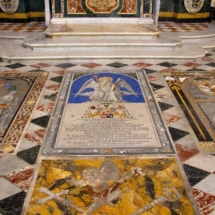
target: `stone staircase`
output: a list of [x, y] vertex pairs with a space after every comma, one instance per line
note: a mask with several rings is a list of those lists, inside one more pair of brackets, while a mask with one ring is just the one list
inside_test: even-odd
[[173, 33], [160, 33], [160, 32], [150, 19], [124, 18], [119, 19], [113, 18], [89, 18], [78, 19], [53, 19], [51, 24], [44, 33], [37, 33], [33, 35], [25, 37], [21, 44], [14, 43], [10, 56], [8, 50], [4, 50], [2, 58], [9, 61], [51, 61], [53, 60], [58, 61], [87, 60], [113, 60], [111, 59], [120, 60], [127, 59], [144, 60], [163, 60], [167, 59], [172, 60], [193, 60], [201, 58], [206, 54], [204, 48], [207, 48], [208, 38], [210, 36], [212, 46], [215, 46], [213, 39], [214, 39], [215, 34], [210, 33], [205, 39], [202, 34], [200, 38], [196, 35], [190, 36], [175, 34], [173, 39]]

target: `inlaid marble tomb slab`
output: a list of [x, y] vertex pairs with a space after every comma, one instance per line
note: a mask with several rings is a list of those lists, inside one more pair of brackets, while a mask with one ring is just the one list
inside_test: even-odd
[[22, 134], [29, 120], [33, 110], [42, 90], [45, 83], [48, 77], [48, 73], [44, 72], [27, 72], [25, 73], [0, 73], [0, 153], [13, 153], [16, 148], [17, 144], [21, 141]]
[[215, 90], [215, 73], [213, 72], [204, 73], [198, 72], [193, 73], [187, 72], [172, 72], [172, 76], [166, 76], [165, 79], [167, 80], [168, 84], [182, 108], [199, 142], [199, 146], [204, 152], [211, 153], [215, 153]]
[[58, 214], [89, 215], [150, 215], [187, 214], [192, 215], [196, 214], [194, 204], [187, 194], [189, 188], [185, 186], [176, 161], [174, 158], [156, 157], [158, 158], [128, 157], [95, 157], [59, 159], [47, 159], [40, 161], [40, 166], [35, 184], [31, 189], [31, 193], [26, 201], [25, 214], [31, 215], [42, 214], [40, 215]]
[[81, 155], [88, 154], [99, 155], [106, 154], [110, 155], [115, 154], [173, 154], [174, 150], [166, 128], [161, 116], [158, 106], [154, 98], [153, 93], [148, 82], [144, 70], [127, 74], [108, 72], [100, 72], [88, 74], [84, 74], [68, 72], [65, 76], [59, 96], [51, 119], [42, 151], [42, 155], [68, 155], [72, 154]]

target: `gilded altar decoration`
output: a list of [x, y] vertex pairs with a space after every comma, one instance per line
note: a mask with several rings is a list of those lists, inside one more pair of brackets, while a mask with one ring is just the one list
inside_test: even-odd
[[86, 14], [86, 13], [82, 6], [82, 0], [68, 0], [67, 3], [67, 13], [70, 14]]
[[86, 0], [86, 7], [91, 11], [95, 13], [106, 13], [110, 14], [111, 13], [119, 7], [119, 0]]
[[124, 0], [123, 3], [122, 9], [120, 10], [119, 14], [136, 14], [137, 12], [137, 0]]
[[0, 0], [0, 7], [5, 13], [10, 14], [14, 13], [17, 9], [19, 5], [19, 0]]
[[184, 0], [184, 4], [187, 11], [190, 13], [195, 14], [193, 13], [198, 13], [201, 9], [204, 3], [204, 0]]

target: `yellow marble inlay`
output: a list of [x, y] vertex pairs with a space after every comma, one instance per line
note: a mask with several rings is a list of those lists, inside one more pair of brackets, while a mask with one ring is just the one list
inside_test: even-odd
[[[129, 159], [121, 158], [111, 158], [106, 159], [102, 158], [59, 160], [44, 160], [41, 165], [28, 210], [27, 215], [34, 215], [38, 214], [45, 215], [62, 214], [67, 211], [75, 215], [87, 214], [98, 215], [165, 215], [170, 215], [173, 210], [179, 214], [186, 214], [193, 215], [194, 211], [191, 203], [186, 193], [185, 187], [179, 172], [178, 166], [173, 158], [142, 159], [130, 157]], [[162, 196], [166, 198], [163, 202], [155, 202], [154, 200]], [[150, 207], [141, 212], [137, 212], [147, 205]], [[168, 204], [169, 200], [173, 203]], [[110, 199], [115, 196], [115, 199]]]

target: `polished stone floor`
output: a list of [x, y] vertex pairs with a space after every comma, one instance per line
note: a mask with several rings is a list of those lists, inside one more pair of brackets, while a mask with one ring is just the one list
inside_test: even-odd
[[[79, 195], [72, 196], [72, 192], [84, 192], [73, 188], [68, 178], [73, 173], [79, 180], [81, 176], [81, 171], [88, 166], [101, 170], [104, 161], [102, 157], [97, 158], [91, 157], [89, 163], [83, 161], [86, 156], [74, 157], [51, 156], [45, 157], [39, 153], [43, 145], [46, 133], [55, 103], [61, 87], [63, 78], [67, 72], [84, 73], [91, 73], [105, 71], [109, 71], [117, 73], [128, 73], [144, 69], [169, 132], [177, 152], [176, 155], [146, 155], [138, 157], [125, 157], [128, 161], [122, 164], [117, 157], [112, 160], [116, 163], [121, 171], [128, 172], [129, 168], [143, 165], [144, 174], [138, 170], [140, 175], [144, 177], [144, 183], [136, 176], [132, 179], [143, 186], [137, 189], [133, 183], [120, 185], [122, 192], [129, 188], [130, 197], [125, 195], [111, 207], [107, 207], [95, 214], [132, 214], [137, 208], [129, 207], [123, 212], [112, 208], [128, 204], [131, 198], [136, 199], [137, 205], [150, 204], [156, 197], [163, 195], [159, 187], [165, 188], [165, 184], [177, 184], [183, 191], [180, 201], [181, 205], [172, 203], [158, 203], [140, 214], [188, 214], [215, 215], [215, 165], [214, 122], [215, 96], [214, 92], [215, 78], [215, 48], [208, 49], [205, 58], [193, 61], [173, 62], [169, 60], [156, 60], [156, 62], [144, 60], [132, 61], [127, 60], [119, 61], [108, 60], [104, 61], [83, 62], [79, 60], [67, 62], [20, 62], [14, 63], [0, 62], [1, 83], [6, 82], [18, 75], [35, 74], [41, 76], [37, 91], [38, 96], [34, 101], [31, 97], [28, 101], [32, 108], [28, 116], [25, 120], [25, 124], [18, 139], [2, 145], [0, 157], [0, 215], [18, 214], [84, 214], [82, 210], [76, 211], [52, 199], [39, 205], [35, 203], [35, 199], [41, 199], [46, 197], [47, 189], [43, 194], [37, 193], [42, 186], [47, 187], [54, 192], [62, 192], [62, 199], [66, 188], [71, 193], [67, 197], [81, 207], [92, 204], [93, 200], [89, 199], [89, 194], [85, 196], [85, 205], [80, 203], [80, 199], [84, 197]], [[192, 96], [192, 88], [188, 87], [200, 85], [200, 90], [205, 97], [197, 98], [198, 101], [204, 99], [206, 114], [200, 114], [199, 104]], [[196, 84], [195, 81], [203, 80], [206, 88], [201, 88], [201, 84]], [[186, 87], [182, 80], [195, 80]], [[27, 33], [22, 28], [15, 29], [21, 33]], [[68, 161], [76, 164], [76, 166], [68, 164]], [[10, 126], [15, 125], [17, 121], [13, 121]], [[6, 27], [0, 30], [8, 31]], [[144, 193], [141, 197], [141, 188]], [[134, 191], [139, 195], [133, 195]], [[20, 117], [24, 119], [24, 114]], [[42, 28], [35, 31], [41, 31]], [[145, 159], [144, 163], [141, 159]], [[179, 88], [172, 87], [173, 85]]]

